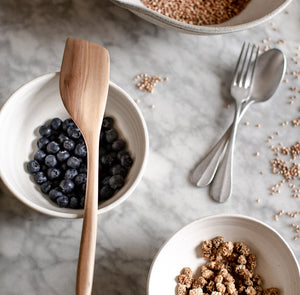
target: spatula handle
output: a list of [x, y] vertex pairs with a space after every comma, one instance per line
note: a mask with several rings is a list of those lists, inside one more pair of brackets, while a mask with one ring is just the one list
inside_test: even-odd
[[95, 142], [87, 144], [88, 153], [87, 154], [87, 162], [88, 166], [86, 194], [84, 215], [80, 248], [77, 273], [76, 292], [77, 295], [90, 295], [92, 291], [96, 247], [97, 229], [98, 192], [98, 182], [99, 144], [99, 140]]

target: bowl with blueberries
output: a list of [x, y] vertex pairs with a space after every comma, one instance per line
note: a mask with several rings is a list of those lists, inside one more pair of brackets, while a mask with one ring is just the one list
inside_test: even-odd
[[[87, 152], [84, 139], [79, 129], [70, 117], [64, 107], [59, 94], [59, 73], [51, 73], [37, 78], [18, 89], [8, 100], [1, 110], [0, 117], [0, 123], [3, 127], [1, 133], [2, 138], [6, 139], [0, 143], [1, 154], [0, 159], [1, 163], [0, 174], [3, 181], [17, 198], [30, 207], [42, 213], [56, 217], [71, 218], [79, 218], [83, 216], [87, 175]], [[130, 96], [115, 84], [110, 81], [107, 104], [100, 134], [99, 161], [99, 191], [98, 196], [99, 206], [98, 213], [108, 211], [125, 200], [133, 191], [141, 179], [145, 168], [148, 152], [148, 134], [146, 124], [140, 111]]]

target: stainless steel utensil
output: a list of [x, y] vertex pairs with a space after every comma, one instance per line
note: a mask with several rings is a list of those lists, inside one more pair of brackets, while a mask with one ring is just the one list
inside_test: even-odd
[[[278, 49], [270, 49], [259, 56], [254, 74], [253, 86], [251, 98], [243, 105], [239, 118], [239, 120], [241, 119], [251, 104], [256, 103], [264, 102], [270, 99], [277, 89], [284, 75], [286, 67], [286, 59], [282, 51]], [[211, 183], [216, 172], [219, 163], [225, 150], [233, 125], [231, 125], [213, 148], [196, 167], [191, 174], [191, 182], [199, 187], [206, 186]]]
[[249, 43], [245, 53], [245, 43], [244, 43], [236, 68], [230, 91], [232, 96], [235, 100], [236, 105], [235, 114], [233, 125], [226, 151], [225, 152], [224, 157], [217, 171], [211, 186], [210, 194], [213, 199], [219, 202], [223, 202], [230, 197], [232, 190], [232, 174], [234, 147], [239, 118], [243, 105], [250, 97], [251, 91], [253, 84], [253, 77], [258, 54], [258, 49], [253, 44], [250, 55], [248, 54], [250, 47]]

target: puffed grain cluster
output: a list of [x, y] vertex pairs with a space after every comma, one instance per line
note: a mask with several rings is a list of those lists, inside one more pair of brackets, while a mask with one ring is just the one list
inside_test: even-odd
[[259, 275], [254, 273], [257, 264], [255, 254], [251, 253], [250, 249], [244, 242], [238, 242], [224, 241], [223, 237], [219, 236], [211, 240], [204, 241], [201, 246], [202, 250], [202, 256], [208, 259], [208, 262], [200, 267], [200, 276], [195, 278], [192, 271], [189, 267], [185, 267], [177, 278], [178, 283], [176, 290], [176, 295], [249, 295], [280, 295], [278, 288], [273, 288], [263, 289], [263, 283], [262, 279]]

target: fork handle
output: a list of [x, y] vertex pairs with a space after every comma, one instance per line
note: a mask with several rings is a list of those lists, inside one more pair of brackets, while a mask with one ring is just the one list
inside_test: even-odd
[[211, 150], [205, 157], [196, 167], [193, 171], [191, 175], [191, 182], [197, 186], [200, 187], [206, 186], [210, 184], [213, 179], [214, 176], [225, 149], [229, 138], [232, 127], [231, 125]]
[[242, 105], [240, 104], [236, 106], [235, 118], [227, 147], [225, 151], [224, 157], [218, 169], [211, 185], [210, 192], [211, 197], [216, 201], [221, 203], [226, 201], [230, 196], [232, 191], [233, 161], [234, 147], [237, 129], [240, 118], [241, 111]]
[[[192, 183], [199, 187], [203, 187], [209, 185], [212, 181], [214, 177], [221, 159], [227, 146], [228, 140], [232, 131], [233, 123], [227, 128], [227, 130], [211, 150], [196, 167], [193, 171], [190, 178]], [[249, 107], [255, 100], [249, 100], [243, 105], [242, 110], [239, 116], [238, 121], [239, 122]]]

